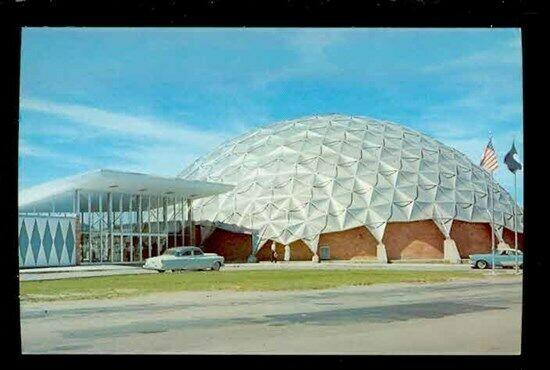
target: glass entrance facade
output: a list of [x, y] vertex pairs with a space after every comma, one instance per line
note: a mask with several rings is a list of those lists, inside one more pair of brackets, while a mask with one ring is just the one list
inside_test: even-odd
[[[183, 240], [188, 202], [183, 196], [166, 195], [129, 194], [112, 192], [108, 193], [86, 193], [80, 192], [74, 196], [80, 204], [75, 205], [76, 213], [80, 227], [80, 242], [82, 253], [81, 261], [85, 263], [128, 263], [142, 261], [147, 258], [161, 254], [165, 249], [183, 244]], [[84, 198], [86, 204], [81, 204]]]

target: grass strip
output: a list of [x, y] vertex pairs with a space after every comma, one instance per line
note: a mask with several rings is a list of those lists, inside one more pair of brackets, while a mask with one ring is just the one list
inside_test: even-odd
[[350, 286], [360, 286], [383, 283], [417, 282], [426, 283], [472, 278], [485, 278], [476, 271], [432, 271], [372, 269], [366, 270], [329, 270], [303, 269], [305, 270], [235, 271], [205, 271], [164, 274], [123, 275], [37, 281], [25, 281], [20, 283], [20, 297], [23, 302], [30, 302], [127, 297], [158, 292], [213, 291], [225, 290], [234, 291], [278, 291], [323, 289]]

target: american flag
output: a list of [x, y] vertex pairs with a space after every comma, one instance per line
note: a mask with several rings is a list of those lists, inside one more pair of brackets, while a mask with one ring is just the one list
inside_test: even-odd
[[493, 146], [492, 139], [489, 139], [489, 141], [486, 147], [481, 160], [480, 165], [481, 167], [485, 168], [488, 172], [492, 172], [496, 170], [498, 167], [498, 162], [497, 158], [496, 153]]

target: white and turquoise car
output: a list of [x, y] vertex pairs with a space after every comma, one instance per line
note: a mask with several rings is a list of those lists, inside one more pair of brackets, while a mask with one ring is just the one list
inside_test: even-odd
[[[494, 263], [495, 267], [511, 267], [515, 266], [516, 260], [516, 251], [512, 249], [496, 250], [495, 252], [494, 259]], [[491, 252], [486, 254], [474, 254], [469, 256], [470, 260], [470, 264], [472, 268], [476, 268], [483, 269], [492, 267], [493, 256]], [[517, 259], [519, 268], [523, 268], [523, 253], [518, 250], [517, 253]]]
[[142, 268], [156, 270], [159, 272], [185, 270], [201, 270], [210, 269], [216, 271], [220, 269], [224, 264], [224, 257], [213, 253], [204, 253], [200, 248], [191, 246], [181, 246], [183, 247], [170, 248], [165, 251], [162, 255], [146, 259]]

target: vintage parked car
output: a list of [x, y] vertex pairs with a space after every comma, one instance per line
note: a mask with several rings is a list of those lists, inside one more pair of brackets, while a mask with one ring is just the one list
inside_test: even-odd
[[[495, 251], [494, 260], [495, 267], [514, 267], [516, 259], [516, 251], [512, 249], [506, 249], [504, 250], [499, 250]], [[485, 254], [474, 254], [469, 256], [470, 260], [470, 264], [472, 268], [476, 268], [483, 269], [492, 267], [492, 253]], [[519, 268], [523, 268], [523, 253], [518, 250], [517, 253], [518, 264]]]
[[204, 253], [199, 247], [185, 246], [180, 247], [168, 248], [162, 255], [146, 259], [142, 268], [156, 270], [159, 272], [185, 270], [199, 270], [210, 269], [216, 271], [220, 269], [220, 267], [224, 265], [224, 257], [214, 253]]

